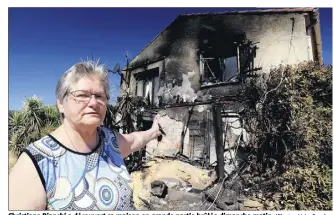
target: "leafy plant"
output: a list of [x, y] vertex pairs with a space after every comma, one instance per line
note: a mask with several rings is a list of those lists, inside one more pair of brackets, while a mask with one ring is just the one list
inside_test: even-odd
[[245, 111], [243, 117], [246, 129], [253, 137], [251, 142], [255, 148], [254, 153], [257, 158], [259, 170], [267, 173], [269, 168], [275, 171], [270, 175], [274, 178], [272, 186], [267, 186], [273, 191], [282, 193], [282, 206], [286, 209], [299, 209], [304, 207], [314, 210], [327, 210], [332, 208], [332, 107], [332, 66], [324, 66], [310, 61], [296, 66], [281, 66], [272, 70], [267, 74], [249, 80], [242, 93], [243, 99], [247, 101], [249, 109]]
[[60, 120], [58, 112], [56, 106], [44, 106], [41, 100], [34, 96], [35, 97], [29, 97], [24, 101], [24, 105], [22, 109], [17, 111], [11, 111], [9, 115], [9, 147], [10, 151], [16, 155], [19, 155], [27, 145], [37, 140], [48, 133], [52, 131], [60, 125]]

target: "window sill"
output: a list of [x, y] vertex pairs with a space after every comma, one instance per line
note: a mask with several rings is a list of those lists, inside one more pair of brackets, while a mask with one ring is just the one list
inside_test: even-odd
[[216, 87], [223, 86], [227, 86], [240, 85], [241, 83], [241, 81], [238, 81], [234, 82], [227, 82], [211, 83], [201, 84], [200, 88], [202, 89]]

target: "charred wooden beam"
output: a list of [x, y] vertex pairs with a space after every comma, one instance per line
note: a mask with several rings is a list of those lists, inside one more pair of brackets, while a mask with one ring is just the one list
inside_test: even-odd
[[223, 179], [225, 177], [224, 164], [224, 149], [225, 147], [223, 143], [223, 139], [222, 132], [223, 134], [222, 127], [221, 107], [221, 104], [213, 104], [212, 106], [212, 110], [214, 127], [215, 141], [216, 146], [217, 164], [216, 171], [218, 177]]
[[189, 123], [192, 115], [193, 115], [193, 112], [194, 106], [192, 106], [188, 113], [188, 119], [184, 127], [183, 128], [181, 135], [181, 145], [180, 154], [183, 154], [184, 146], [184, 141], [186, 132], [189, 127]]

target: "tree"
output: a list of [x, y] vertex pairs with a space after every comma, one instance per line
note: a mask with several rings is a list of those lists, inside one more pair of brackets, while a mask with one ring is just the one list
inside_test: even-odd
[[44, 106], [41, 100], [35, 96], [25, 99], [23, 107], [21, 110], [10, 112], [9, 117], [9, 147], [11, 151], [17, 155], [19, 155], [27, 145], [37, 140], [48, 133], [52, 131], [60, 125], [60, 120], [58, 112], [56, 106]]

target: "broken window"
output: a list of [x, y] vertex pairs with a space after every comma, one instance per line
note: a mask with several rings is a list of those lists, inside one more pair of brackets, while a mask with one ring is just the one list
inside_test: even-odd
[[237, 82], [238, 80], [239, 69], [238, 68], [239, 63], [238, 50], [238, 46], [233, 46], [227, 53], [227, 51], [219, 53], [202, 52], [200, 55], [200, 70], [202, 78], [202, 85], [206, 85], [222, 83]]
[[150, 70], [146, 70], [135, 75], [137, 83], [136, 86], [136, 95], [144, 98], [148, 105], [155, 104], [157, 104], [157, 91], [159, 87], [159, 68], [155, 68]]
[[243, 81], [246, 75], [253, 75], [253, 72], [262, 69], [260, 68], [254, 68], [254, 60], [256, 56], [257, 44], [250, 41], [240, 41], [242, 42], [227, 43], [222, 46], [207, 46], [201, 49], [200, 54], [200, 66], [201, 82], [202, 86], [208, 86], [223, 83], [234, 83], [238, 82]]
[[239, 46], [239, 67], [241, 72], [239, 74], [244, 76], [248, 74], [249, 75], [254, 75], [254, 72], [259, 70], [261, 69], [260, 67], [256, 68], [255, 68], [254, 64], [254, 60], [256, 56], [256, 52], [257, 48], [256, 43], [253, 43], [250, 41], [244, 43]]

